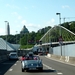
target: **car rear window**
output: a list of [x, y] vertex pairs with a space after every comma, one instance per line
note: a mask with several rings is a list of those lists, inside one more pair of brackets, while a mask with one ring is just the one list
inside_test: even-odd
[[11, 54], [11, 56], [17, 56], [17, 54]]
[[39, 60], [40, 58], [36, 56], [31, 56], [33, 57], [29, 56], [24, 58], [26, 59], [24, 60]]

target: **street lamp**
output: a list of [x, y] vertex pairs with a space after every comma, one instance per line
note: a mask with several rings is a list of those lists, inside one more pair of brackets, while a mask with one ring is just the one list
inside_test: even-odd
[[16, 52], [18, 53], [17, 41], [17, 30], [16, 33]]
[[[60, 36], [59, 39], [62, 39], [61, 28], [61, 13], [56, 13], [56, 15], [59, 15], [59, 29], [60, 27], [59, 32]], [[60, 44], [61, 52], [61, 57], [62, 55], [62, 46], [61, 42], [63, 42], [59, 40]]]
[[16, 32], [16, 45], [17, 43], [17, 30]]
[[[6, 51], [7, 49], [7, 29], [6, 31]], [[7, 26], [8, 21], [4, 21], [5, 23], [6, 28]]]
[[59, 15], [59, 24], [60, 30], [59, 31], [61, 37], [61, 26], [60, 28], [61, 24], [61, 13], [56, 13], [56, 15]]

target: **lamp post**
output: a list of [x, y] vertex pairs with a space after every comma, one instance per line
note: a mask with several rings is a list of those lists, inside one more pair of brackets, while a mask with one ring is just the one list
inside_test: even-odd
[[16, 51], [18, 55], [17, 43], [17, 30], [16, 32]]
[[61, 13], [56, 13], [56, 15], [59, 15], [59, 24], [60, 30], [59, 31], [61, 37], [61, 26], [60, 28], [61, 24]]
[[16, 45], [17, 43], [17, 30], [16, 32]]
[[[7, 29], [6, 31], [6, 51], [7, 49]], [[5, 23], [6, 28], [7, 26], [8, 21], [4, 21]]]
[[[60, 34], [59, 39], [62, 39], [61, 28], [61, 13], [56, 13], [56, 15], [59, 15], [59, 29], [60, 27], [59, 32], [59, 36]], [[60, 44], [61, 54], [62, 57], [62, 46], [61, 42], [63, 41], [59, 40]]]

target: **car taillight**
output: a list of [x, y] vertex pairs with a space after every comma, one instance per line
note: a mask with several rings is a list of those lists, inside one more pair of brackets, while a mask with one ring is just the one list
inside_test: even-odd
[[21, 60], [25, 60], [25, 58], [23, 56]]

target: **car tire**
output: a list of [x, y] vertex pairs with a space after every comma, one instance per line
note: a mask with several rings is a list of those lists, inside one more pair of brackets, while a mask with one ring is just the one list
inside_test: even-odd
[[40, 68], [39, 71], [43, 71], [43, 68]]
[[24, 69], [22, 67], [22, 72], [24, 72]]

